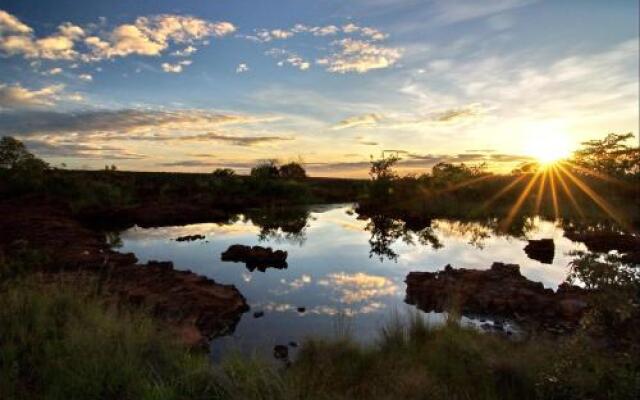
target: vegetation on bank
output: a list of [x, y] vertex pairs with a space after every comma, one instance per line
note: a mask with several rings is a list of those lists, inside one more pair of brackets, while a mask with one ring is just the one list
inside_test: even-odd
[[630, 228], [640, 226], [640, 209], [636, 206], [640, 200], [640, 148], [628, 144], [633, 135], [608, 134], [604, 139], [585, 142], [570, 159], [544, 166], [534, 163], [522, 164], [510, 174], [491, 174], [484, 164], [476, 165], [441, 163], [434, 166], [430, 172], [421, 175], [398, 176], [393, 167], [401, 160], [395, 156], [373, 161], [370, 170], [371, 182], [367, 196], [359, 202], [359, 211], [367, 216], [382, 214], [406, 220], [425, 220], [448, 217], [466, 220], [484, 220], [492, 218], [505, 220], [504, 229], [518, 229], [529, 216], [539, 215], [552, 219], [574, 220], [580, 222], [610, 220]]
[[103, 299], [86, 288], [91, 286], [75, 277], [70, 282], [59, 276], [52, 282], [41, 283], [36, 276], [4, 287], [0, 299], [0, 397], [5, 399], [320, 399], [635, 399], [640, 393], [640, 363], [630, 355], [595, 347], [594, 342], [579, 335], [561, 340], [535, 339], [520, 343], [460, 326], [453, 321], [441, 327], [428, 327], [417, 316], [405, 321], [396, 320], [380, 330], [380, 340], [372, 346], [361, 346], [348, 337], [330, 340], [310, 340], [304, 343], [296, 360], [288, 367], [245, 356], [232, 357], [214, 366], [205, 354], [188, 351], [142, 311], [109, 307]]
[[23, 143], [13, 137], [2, 137], [0, 141], [0, 198], [16, 198], [22, 196], [38, 196], [67, 205], [75, 214], [94, 213], [149, 204], [193, 204], [206, 208], [231, 209], [235, 208], [352, 201], [365, 191], [365, 181], [324, 178], [308, 178], [301, 162], [291, 162], [280, 165], [275, 161], [266, 161], [253, 168], [249, 176], [240, 176], [230, 169], [217, 169], [210, 173], [195, 173], [129, 172], [119, 171], [112, 165], [101, 171], [78, 171], [52, 167], [32, 154]]

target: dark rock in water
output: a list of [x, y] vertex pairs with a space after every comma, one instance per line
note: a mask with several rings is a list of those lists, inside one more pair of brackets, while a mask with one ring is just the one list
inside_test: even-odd
[[284, 345], [278, 345], [274, 346], [273, 354], [276, 359], [281, 360], [286, 360], [288, 359], [289, 351], [288, 347]]
[[174, 240], [178, 242], [191, 241], [201, 240], [205, 239], [205, 236], [204, 235], [196, 234], [194, 235], [188, 235], [179, 237]]
[[[456, 306], [463, 313], [476, 315], [480, 314], [512, 318], [516, 318], [523, 323], [546, 329], [561, 325], [565, 328], [576, 328], [588, 305], [589, 291], [566, 284], [560, 285], [556, 293], [550, 289], [545, 289], [542, 283], [531, 281], [521, 275], [518, 265], [512, 264], [494, 263], [489, 270], [454, 269], [449, 265], [441, 272], [410, 272], [406, 278], [407, 287], [405, 303], [414, 305], [427, 312], [444, 312]], [[502, 323], [495, 322], [494, 329]]]
[[529, 240], [527, 245], [524, 249], [525, 252], [530, 259], [536, 260], [546, 264], [552, 264], [554, 258], [555, 248], [553, 239], [542, 239], [538, 240]]
[[286, 251], [276, 250], [275, 251], [268, 247], [266, 248], [258, 246], [231, 245], [226, 251], [222, 253], [221, 257], [222, 261], [244, 262], [248, 270], [253, 271], [257, 269], [263, 273], [268, 268], [275, 268], [280, 269], [287, 268], [286, 260], [288, 255]]
[[297, 342], [293, 341], [290, 341], [289, 344], [290, 347], [297, 348], [299, 346]]
[[255, 318], [260, 318], [264, 316], [264, 312], [262, 311], [256, 311], [256, 313], [255, 311], [253, 315], [254, 317]]
[[298, 307], [297, 310], [299, 313], [304, 313], [306, 312], [306, 308], [304, 307]]

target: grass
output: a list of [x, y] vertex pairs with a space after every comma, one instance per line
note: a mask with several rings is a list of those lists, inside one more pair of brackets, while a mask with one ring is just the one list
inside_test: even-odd
[[349, 318], [337, 317], [335, 337], [310, 339], [302, 344], [297, 359], [287, 368], [267, 360], [235, 354], [215, 366], [204, 353], [189, 350], [176, 340], [167, 329], [144, 310], [117, 306], [100, 293], [99, 281], [87, 274], [41, 274], [33, 271], [33, 264], [52, 261], [37, 252], [25, 251], [10, 259], [0, 257], [0, 298], [0, 399], [225, 399], [234, 400], [435, 399], [558, 399], [635, 399], [640, 397], [640, 355], [635, 348], [611, 350], [583, 333], [560, 339], [539, 337], [516, 341], [461, 326], [453, 316], [442, 326], [428, 326], [419, 313], [393, 314], [379, 332], [379, 339], [370, 345], [361, 345], [352, 337]]
[[41, 278], [33, 276], [4, 284], [0, 301], [0, 399], [168, 399], [179, 398], [212, 399], [221, 398], [222, 389], [216, 383], [208, 359], [203, 355], [189, 352], [142, 311], [120, 310], [106, 304], [88, 288], [87, 283], [55, 281], [43, 283]]
[[580, 335], [560, 341], [540, 338], [524, 342], [514, 342], [495, 335], [484, 334], [451, 321], [440, 327], [429, 327], [417, 314], [404, 317], [396, 316], [380, 331], [380, 339], [375, 345], [362, 347], [349, 338], [336, 341], [312, 340], [304, 344], [299, 358], [288, 373], [289, 380], [305, 382], [305, 393], [316, 395], [323, 392], [325, 399], [635, 399], [640, 393], [640, 375], [638, 360], [625, 355], [615, 355], [593, 347], [593, 343]]
[[187, 350], [142, 310], [121, 309], [103, 301], [88, 278], [54, 279], [33, 275], [4, 282], [0, 290], [0, 398], [9, 399], [382, 399], [635, 399], [640, 392], [639, 363], [630, 356], [607, 354], [580, 336], [554, 342], [538, 339], [521, 343], [462, 327], [453, 320], [440, 327], [429, 327], [418, 314], [396, 315], [380, 330], [380, 339], [373, 345], [359, 346], [344, 329], [333, 339], [312, 339], [303, 344], [298, 359], [287, 369], [267, 361], [240, 355], [231, 356], [219, 365], [212, 365], [205, 354]]

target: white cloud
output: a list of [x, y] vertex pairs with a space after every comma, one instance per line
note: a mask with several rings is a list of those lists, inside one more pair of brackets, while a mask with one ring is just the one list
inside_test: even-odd
[[32, 28], [21, 22], [19, 19], [3, 10], [0, 10], [0, 33], [4, 34], [9, 33], [28, 34], [32, 32]]
[[236, 69], [236, 73], [241, 73], [248, 72], [249, 70], [248, 64], [242, 63], [238, 65]]
[[31, 90], [23, 87], [19, 84], [10, 85], [0, 84], [0, 109], [14, 109], [35, 107], [52, 106], [59, 97], [59, 95], [63, 90], [65, 85], [53, 85], [44, 87], [38, 90]]
[[93, 80], [93, 76], [90, 74], [82, 74], [78, 75], [78, 77], [79, 79], [84, 81], [87, 82], [91, 82]]
[[[96, 61], [107, 58], [122, 57], [133, 54], [149, 56], [158, 56], [173, 44], [187, 44], [184, 49], [176, 52], [177, 55], [186, 56], [196, 51], [192, 43], [203, 42], [210, 37], [222, 37], [235, 31], [235, 27], [230, 22], [211, 22], [195, 17], [166, 14], [149, 17], [139, 17], [133, 23], [116, 26], [112, 31], [105, 34], [87, 36], [86, 29], [66, 21], [58, 27], [58, 32], [46, 37], [38, 38], [33, 35], [33, 29], [6, 12], [0, 11], [0, 49], [6, 55], [21, 55], [27, 58], [60, 59], [70, 60], [79, 58], [85, 61]], [[74, 45], [82, 40], [89, 49], [88, 53], [79, 53]]]
[[9, 55], [22, 55], [27, 58], [60, 59], [72, 59], [76, 57], [78, 53], [74, 48], [75, 42], [85, 35], [85, 31], [81, 28], [68, 22], [61, 24], [58, 28], [58, 32], [46, 37], [36, 39], [33, 35], [33, 29], [20, 21], [16, 17], [11, 15], [4, 11], [0, 10], [0, 33], [4, 33], [0, 38], [0, 52]]
[[295, 34], [294, 33], [289, 31], [278, 29], [270, 31], [270, 36], [275, 39], [286, 39], [291, 37]]
[[280, 58], [277, 64], [279, 66], [284, 66], [286, 63], [301, 70], [302, 71], [307, 71], [310, 67], [310, 63], [295, 53], [284, 49], [273, 48], [264, 53], [275, 58]]
[[191, 60], [182, 60], [177, 63], [173, 64], [167, 63], [160, 64], [164, 72], [175, 73], [179, 73], [183, 71], [183, 67], [186, 66], [193, 64]]
[[182, 57], [187, 57], [193, 54], [197, 51], [197, 48], [191, 45], [190, 45], [185, 48], [181, 50], [178, 50], [172, 53], [173, 56]]
[[85, 30], [80, 27], [76, 25], [66, 22], [59, 26], [59, 30], [62, 36], [72, 39], [76, 40], [80, 38], [85, 36]]
[[314, 34], [312, 35], [319, 36], [325, 36], [334, 35], [338, 33], [339, 32], [339, 28], [333, 25], [327, 25], [329, 26], [319, 27], [314, 27], [309, 29], [309, 31]]
[[334, 42], [334, 45], [339, 47], [339, 50], [326, 58], [317, 59], [318, 64], [327, 66], [327, 71], [341, 73], [354, 72], [363, 73], [373, 69], [378, 69], [387, 68], [395, 64], [402, 56], [402, 49], [389, 47], [380, 46], [366, 41], [347, 38]]
[[161, 66], [164, 72], [173, 73], [178, 73], [182, 72], [183, 68], [181, 64], [176, 64], [162, 63]]
[[49, 70], [44, 74], [48, 75], [57, 75], [63, 72], [62, 68], [57, 67]]

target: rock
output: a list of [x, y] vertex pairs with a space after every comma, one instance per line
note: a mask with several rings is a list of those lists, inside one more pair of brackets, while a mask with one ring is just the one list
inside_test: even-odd
[[152, 260], [148, 261], [147, 266], [164, 269], [171, 270], [173, 270], [174, 266], [172, 262], [168, 261], [161, 261]]
[[287, 346], [283, 345], [278, 345], [274, 346], [273, 354], [276, 359], [281, 360], [288, 360], [289, 352], [289, 350]]
[[290, 341], [289, 344], [290, 347], [296, 348], [300, 345], [298, 343], [294, 341]]
[[233, 330], [243, 313], [249, 310], [247, 304], [241, 293], [233, 285], [224, 285], [190, 272], [174, 270], [172, 262], [151, 261], [144, 265], [137, 264], [138, 260], [132, 253], [122, 254], [111, 249], [102, 233], [90, 230], [78, 222], [72, 214], [61, 205], [40, 200], [30, 202], [23, 199], [14, 202], [8, 201], [0, 202], [0, 214], [2, 218], [0, 225], [0, 252], [10, 257], [13, 243], [24, 243], [27, 248], [41, 251], [55, 261], [38, 266], [41, 271], [55, 279], [55, 274], [62, 271], [90, 275], [95, 274], [100, 280], [108, 300], [144, 306], [173, 329], [184, 342], [191, 345], [200, 345], [210, 338]]
[[260, 318], [264, 316], [264, 312], [262, 311], [256, 311], [255, 313], [254, 311], [253, 317], [256, 318]]
[[204, 235], [196, 234], [194, 235], [189, 235], [181, 236], [176, 238], [175, 241], [179, 242], [192, 241], [201, 240], [205, 239], [205, 236]]
[[304, 307], [298, 307], [297, 310], [299, 313], [304, 313], [306, 312], [306, 308]]
[[552, 264], [554, 258], [555, 248], [553, 239], [542, 239], [538, 240], [529, 240], [527, 245], [524, 249], [525, 252], [530, 259], [536, 260], [546, 264]]
[[[466, 314], [496, 316], [506, 318], [516, 318], [522, 323], [544, 328], [561, 324], [575, 328], [588, 307], [589, 291], [565, 284], [561, 285], [557, 292], [544, 288], [541, 283], [531, 281], [521, 275], [518, 265], [495, 263], [487, 270], [458, 269], [448, 268], [439, 272], [410, 272], [405, 279], [407, 285], [405, 302], [414, 305], [427, 312], [443, 312], [457, 307], [459, 311]], [[494, 328], [504, 327], [500, 320], [496, 320]]]
[[222, 261], [243, 262], [250, 271], [253, 271], [257, 269], [262, 272], [266, 271], [267, 268], [275, 268], [280, 269], [287, 268], [286, 260], [288, 255], [286, 251], [278, 250], [273, 250], [269, 247], [265, 248], [260, 246], [231, 245], [226, 251], [222, 253], [221, 257]]
[[168, 322], [176, 328], [178, 332], [186, 332], [190, 335], [182, 338], [190, 345], [198, 345], [214, 337], [232, 332], [243, 313], [249, 310], [246, 300], [233, 285], [223, 285], [205, 277], [186, 271], [179, 271], [172, 268], [172, 262], [151, 262], [146, 265], [136, 265], [122, 266], [112, 269], [110, 279], [106, 285], [108, 290], [120, 297], [148, 307], [154, 315]]

